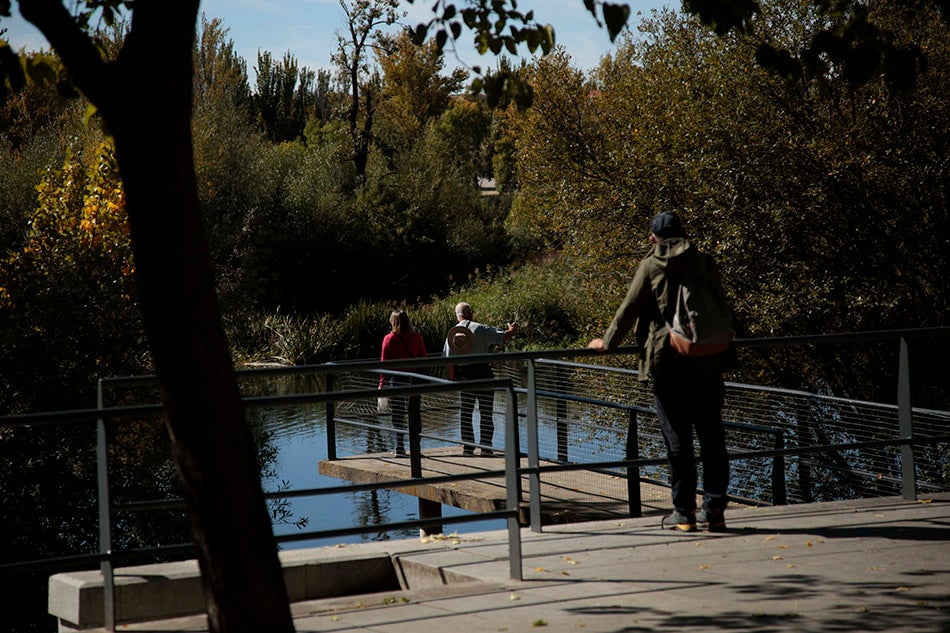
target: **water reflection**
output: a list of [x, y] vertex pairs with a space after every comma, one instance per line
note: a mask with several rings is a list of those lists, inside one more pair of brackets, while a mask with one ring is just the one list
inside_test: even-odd
[[[325, 410], [321, 404], [273, 409], [262, 409], [248, 416], [251, 423], [259, 425], [265, 440], [275, 452], [275, 461], [262, 481], [266, 491], [332, 487], [347, 483], [334, 478], [323, 476], [318, 471], [319, 461], [327, 458]], [[280, 501], [289, 514], [285, 519], [274, 525], [275, 535], [299, 534], [302, 530], [293, 524], [307, 519], [306, 531], [346, 528], [356, 525], [372, 525], [409, 520], [419, 516], [416, 497], [384, 490], [291, 498]], [[367, 452], [382, 452], [390, 450], [391, 439], [383, 431], [338, 425], [337, 430], [339, 444], [353, 445], [355, 439]], [[283, 550], [340, 543], [353, 543], [415, 536], [413, 531], [390, 532], [382, 530], [365, 534], [282, 543]]]
[[[260, 434], [275, 454], [275, 461], [262, 480], [265, 490], [294, 490], [340, 486], [347, 483], [318, 473], [318, 462], [327, 458], [325, 405], [300, 405], [261, 410], [249, 414], [249, 420], [259, 426]], [[287, 516], [274, 526], [276, 535], [299, 534], [302, 530], [293, 523], [306, 520], [306, 531], [374, 525], [418, 519], [418, 498], [381, 488], [382, 490], [293, 498], [282, 501]], [[570, 461], [604, 461], [623, 458], [626, 430], [626, 416], [610, 410], [594, 417], [584, 406], [570, 406], [563, 414], [573, 420], [565, 435]], [[337, 408], [336, 416], [380, 428], [337, 423], [336, 428], [338, 456], [364, 453], [384, 453], [394, 451], [393, 436], [388, 416], [377, 414], [375, 400], [371, 403], [345, 403]], [[423, 427], [426, 434], [459, 440], [457, 402], [427, 400], [423, 412]], [[284, 543], [284, 549], [415, 537], [419, 530], [388, 531], [381, 530], [364, 534]], [[542, 458], [554, 459], [558, 454], [555, 440], [559, 430], [543, 404], [539, 409]], [[505, 528], [504, 521], [492, 520], [451, 525], [453, 532], [464, 533]], [[505, 436], [505, 423], [503, 410], [495, 409], [496, 438]], [[443, 516], [457, 516], [471, 513], [443, 505]], [[444, 442], [422, 437], [422, 448], [446, 446]], [[651, 439], [649, 433], [641, 433], [641, 450]], [[521, 448], [528, 446], [521, 428]]]

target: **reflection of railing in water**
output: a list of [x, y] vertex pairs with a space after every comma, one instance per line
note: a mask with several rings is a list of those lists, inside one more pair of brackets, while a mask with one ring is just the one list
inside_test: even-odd
[[[773, 434], [771, 448], [731, 451], [732, 462], [772, 459], [771, 500], [779, 504], [785, 500], [786, 468], [779, 465], [788, 456], [797, 456], [798, 498], [811, 498], [820, 483], [815, 476], [823, 469], [846, 472], [857, 479], [878, 475], [865, 489], [884, 484], [886, 491], [898, 490], [907, 498], [915, 498], [919, 486], [941, 487], [941, 481], [920, 481], [915, 463], [915, 448], [921, 451], [947, 443], [948, 412], [911, 409], [906, 338], [944, 336], [950, 335], [950, 329], [740, 341], [736, 345], [752, 347], [859, 341], [901, 340], [898, 405], [883, 405], [790, 391], [729, 384], [729, 392], [749, 391], [764, 399], [789, 399], [791, 406], [766, 408], [770, 425], [750, 423], [746, 412], [726, 408], [730, 429]], [[541, 530], [539, 485], [544, 474], [558, 471], [627, 468], [629, 484], [638, 480], [641, 467], [662, 465], [665, 459], [635, 459], [642, 436], [637, 413], [650, 413], [650, 408], [571, 394], [557, 376], [554, 389], [538, 386], [537, 366], [559, 359], [593, 355], [585, 349], [541, 352], [516, 352], [494, 355], [484, 359], [523, 366], [524, 386], [518, 386], [517, 393], [525, 395], [525, 440], [528, 468], [519, 468], [521, 438], [516, 392], [517, 378], [459, 384], [433, 378], [428, 385], [392, 388], [384, 392], [397, 395], [448, 393], [479, 386], [504, 390], [507, 394], [505, 433], [506, 469], [476, 476], [505, 476], [509, 504], [506, 510], [479, 516], [425, 518], [392, 524], [317, 531], [279, 537], [280, 541], [302, 540], [319, 536], [337, 536], [390, 528], [431, 527], [483, 519], [487, 516], [508, 520], [511, 577], [521, 575], [520, 540], [516, 518], [521, 475], [527, 475], [532, 530]], [[100, 391], [99, 409], [0, 417], [0, 426], [33, 426], [63, 423], [96, 423], [98, 440], [100, 553], [1, 565], [0, 569], [58, 569], [100, 565], [108, 584], [104, 597], [108, 623], [112, 603], [111, 572], [113, 565], [161, 556], [173, 558], [193, 555], [190, 544], [126, 551], [112, 551], [112, 515], [120, 508], [110, 503], [105, 422], [124, 417], [160, 415], [162, 407], [150, 404], [138, 407], [105, 408]], [[247, 406], [280, 406], [318, 402], [326, 405], [328, 454], [336, 458], [335, 406], [339, 402], [363, 399], [373, 401], [382, 392], [372, 388], [333, 391], [332, 376], [347, 372], [398, 371], [409, 366], [438, 368], [450, 363], [450, 359], [435, 358], [398, 361], [365, 361], [314, 366], [239, 371], [241, 381], [282, 376], [326, 376], [324, 392], [247, 398]], [[568, 402], [612, 408], [628, 412], [625, 458], [569, 463], [566, 424]], [[539, 398], [555, 400], [555, 456], [563, 463], [540, 465]], [[421, 477], [421, 439], [452, 440], [422, 432], [422, 411], [410, 411], [409, 437], [411, 477]], [[847, 417], [874, 410], [874, 415], [896, 421], [896, 432], [857, 428]], [[393, 486], [389, 484], [346, 485], [337, 488], [280, 491], [276, 497], [315, 496]], [[122, 511], [136, 512], [180, 506], [180, 499], [123, 503]], [[100, 387], [155, 386], [154, 376], [100, 381]], [[846, 460], [848, 454], [862, 455], [873, 452], [866, 467], [854, 468]], [[583, 364], [583, 371], [604, 374], [623, 370]], [[810, 456], [832, 453], [836, 459], [830, 466]], [[840, 427], [818, 425], [816, 421], [825, 417]], [[433, 478], [446, 483], [469, 476]], [[946, 453], [931, 458], [946, 465]], [[821, 432], [826, 442], [813, 442]], [[624, 348], [617, 353], [636, 352], [634, 348]], [[878, 462], [885, 464], [875, 473]]]

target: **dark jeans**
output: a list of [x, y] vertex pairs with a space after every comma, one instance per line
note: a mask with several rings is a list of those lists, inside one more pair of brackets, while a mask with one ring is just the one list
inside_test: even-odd
[[407, 435], [403, 431], [408, 430], [407, 409], [408, 411], [408, 397], [390, 397], [390, 403], [392, 414], [392, 425], [395, 431], [394, 436], [395, 453], [404, 453], [407, 440]]
[[[390, 398], [390, 404], [392, 416], [391, 418], [394, 431], [394, 438], [395, 452], [399, 454], [404, 453], [406, 444], [408, 441], [408, 411], [410, 402], [415, 402], [420, 400], [420, 396], [415, 395], [411, 396], [396, 396]], [[393, 387], [408, 386], [416, 384], [416, 380], [403, 377], [389, 377], [387, 381], [387, 386]]]
[[724, 384], [720, 373], [707, 371], [684, 371], [655, 376], [653, 380], [654, 397], [659, 423], [668, 451], [673, 507], [681, 513], [690, 514], [696, 509], [697, 481], [697, 467], [693, 444], [693, 431], [699, 440], [703, 474], [703, 507], [709, 510], [725, 509], [728, 499], [729, 467], [721, 412], [724, 400]]
[[[461, 435], [462, 441], [471, 444], [475, 444], [474, 427], [474, 407], [477, 399], [478, 402], [480, 422], [479, 427], [480, 432], [479, 443], [489, 447], [493, 445], [494, 426], [493, 415], [494, 391], [461, 392], [460, 421]], [[465, 446], [465, 450], [470, 450], [472, 446]]]
[[[489, 447], [493, 445], [494, 426], [493, 417], [494, 390], [462, 391], [460, 395], [460, 428], [462, 441], [468, 444], [475, 444], [474, 425], [474, 407], [477, 400], [479, 409], [479, 444]], [[490, 379], [494, 377], [491, 367], [487, 364], [459, 366], [456, 371], [456, 376], [459, 381], [485, 379]], [[463, 447], [467, 451], [473, 450], [471, 446], [467, 445]]]

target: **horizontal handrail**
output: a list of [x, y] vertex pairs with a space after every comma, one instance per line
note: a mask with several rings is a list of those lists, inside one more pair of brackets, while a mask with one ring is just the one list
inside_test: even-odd
[[[354, 484], [302, 489], [290, 491], [276, 491], [264, 493], [265, 498], [290, 498], [370, 491], [385, 489], [396, 489], [418, 485], [419, 479], [404, 479], [370, 483]], [[117, 510], [133, 512], [155, 510], [172, 509], [185, 506], [185, 500], [180, 498], [162, 500], [133, 502], [122, 504], [116, 504], [112, 507]], [[502, 469], [496, 470], [481, 470], [476, 473], [432, 476], [425, 478], [426, 483], [434, 484], [449, 483], [477, 478], [488, 478], [503, 477], [506, 472]], [[382, 523], [375, 527], [383, 527]]]
[[7, 426], [37, 426], [75, 424], [100, 420], [112, 420], [125, 417], [162, 414], [164, 409], [159, 403], [150, 405], [142, 405], [118, 407], [107, 409], [79, 409], [51, 412], [26, 413], [4, 416], [0, 416], [0, 427]]
[[[617, 403], [588, 397], [537, 389], [535, 392], [537, 396], [557, 399], [610, 408], [627, 411], [635, 411], [645, 413], [653, 413], [652, 409], [635, 405], [631, 405], [622, 403]], [[526, 393], [527, 389], [516, 389], [520, 393]]]
[[[929, 338], [950, 336], [950, 327], [932, 327], [934, 328], [900, 329], [847, 333], [758, 338], [741, 338], [733, 341], [735, 346], [752, 348], [788, 346], [794, 344], [831, 344], [891, 340]], [[422, 358], [382, 360], [374, 359], [364, 359], [317, 364], [289, 366], [242, 368], [236, 370], [238, 377], [271, 376], [332, 373], [343, 371], [364, 369], [377, 371], [384, 367], [388, 368], [449, 365], [458, 363], [458, 356], [447, 357], [435, 354]], [[520, 351], [504, 351], [496, 353], [465, 355], [466, 362], [503, 361], [514, 360], [543, 360], [547, 362], [559, 362], [551, 358], [575, 358], [630, 354], [639, 351], [639, 346], [620, 346], [607, 352], [578, 348]], [[114, 387], [145, 386], [157, 384], [159, 379], [154, 375], [101, 378], [104, 383]]]
[[[483, 520], [517, 518], [519, 510], [493, 510], [470, 515], [459, 515], [448, 517], [422, 518], [399, 522], [323, 530], [314, 533], [323, 538], [331, 538], [356, 534], [376, 532], [381, 528], [386, 528], [393, 531], [425, 527], [433, 527], [445, 524], [456, 524]], [[305, 533], [295, 533], [286, 535], [274, 536], [280, 542], [291, 542], [312, 539], [313, 535]]]

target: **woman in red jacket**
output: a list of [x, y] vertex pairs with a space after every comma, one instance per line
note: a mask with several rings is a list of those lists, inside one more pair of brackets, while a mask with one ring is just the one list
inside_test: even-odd
[[[381, 361], [411, 358], [425, 358], [427, 354], [423, 337], [413, 329], [407, 312], [398, 309], [391, 312], [390, 319], [392, 331], [385, 336], [382, 343]], [[408, 397], [395, 397], [390, 399], [393, 427], [397, 430], [395, 436], [395, 454], [405, 455], [405, 431], [408, 427], [407, 417]], [[381, 374], [379, 388], [409, 385], [413, 382], [412, 377]], [[396, 371], [419, 373], [418, 368], [400, 368]], [[419, 395], [410, 397], [418, 399]]]

